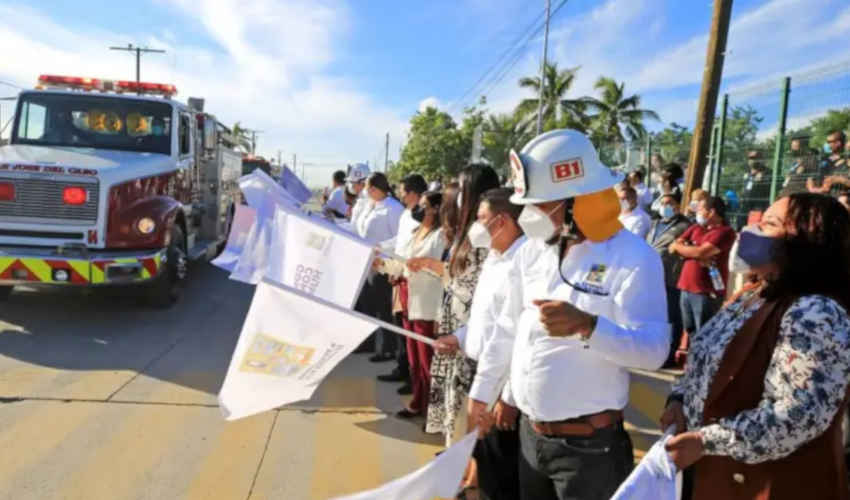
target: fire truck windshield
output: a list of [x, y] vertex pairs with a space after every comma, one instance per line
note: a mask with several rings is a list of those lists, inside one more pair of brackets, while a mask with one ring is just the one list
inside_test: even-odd
[[12, 141], [17, 144], [94, 148], [159, 153], [169, 155], [171, 151], [171, 108], [170, 104], [128, 98], [105, 97], [82, 94], [27, 93], [20, 96]]

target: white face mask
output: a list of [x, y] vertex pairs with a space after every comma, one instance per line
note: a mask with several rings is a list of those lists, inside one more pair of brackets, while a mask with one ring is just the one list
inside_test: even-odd
[[475, 248], [490, 248], [492, 241], [492, 239], [486, 226], [476, 220], [470, 227], [467, 234], [471, 244]]
[[552, 221], [550, 215], [563, 206], [563, 201], [548, 213], [533, 205], [528, 205], [524, 208], [519, 217], [517, 222], [524, 232], [529, 238], [547, 240], [553, 237], [558, 229]]
[[620, 203], [621, 208], [621, 212], [629, 212], [631, 209], [630, 203], [626, 200], [621, 200]]
[[706, 225], [708, 221], [706, 217], [705, 217], [701, 214], [697, 214], [696, 217], [696, 223], [702, 226]]

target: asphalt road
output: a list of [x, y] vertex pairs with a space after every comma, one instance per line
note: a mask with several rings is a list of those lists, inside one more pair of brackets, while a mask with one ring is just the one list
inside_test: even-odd
[[324, 499], [373, 487], [411, 471], [432, 458], [441, 439], [421, 434], [419, 423], [399, 421], [390, 415], [403, 404], [392, 385], [376, 383], [374, 375], [390, 367], [368, 363], [362, 355], [353, 355], [337, 368], [309, 402], [230, 423], [222, 419], [216, 399], [254, 289], [227, 279], [226, 274], [207, 264], [192, 267], [193, 275], [183, 301], [169, 311], [149, 309], [125, 290], [102, 290], [89, 294], [66, 290], [30, 291], [18, 289], [0, 308], [0, 456], [0, 499], [26, 500], [31, 499]]
[[[183, 301], [169, 311], [150, 309], [125, 290], [99, 290], [89, 294], [67, 289], [40, 291], [16, 290], [8, 302], [0, 303], [0, 452], [0, 500], [59, 499], [323, 499], [374, 487], [416, 469], [433, 457], [443, 439], [421, 433], [421, 421], [401, 421], [391, 416], [403, 403], [394, 386], [376, 382], [375, 375], [391, 366], [369, 364], [363, 355], [352, 355], [324, 382], [311, 401], [230, 423], [222, 419], [216, 399], [254, 288], [228, 280], [225, 273], [209, 265], [196, 265]], [[666, 392], [668, 378], [651, 374], [636, 376], [632, 386], [632, 405], [626, 413], [637, 450], [645, 450], [658, 435], [655, 423]]]

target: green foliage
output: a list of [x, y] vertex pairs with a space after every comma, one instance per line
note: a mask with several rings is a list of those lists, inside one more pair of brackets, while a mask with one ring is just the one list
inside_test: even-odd
[[595, 112], [589, 117], [591, 125], [592, 137], [596, 144], [611, 142], [639, 141], [645, 138], [647, 132], [643, 124], [644, 119], [661, 120], [655, 111], [640, 108], [640, 96], [636, 94], [625, 96], [625, 83], [618, 83], [614, 79], [606, 77], [600, 77], [594, 86], [601, 94], [600, 98], [585, 97], [584, 100], [589, 110]]
[[[558, 69], [557, 63], [547, 64], [544, 69], [544, 86], [542, 114], [543, 118], [543, 130], [548, 131], [557, 128], [571, 128], [586, 132], [588, 123], [586, 114], [587, 106], [582, 98], [576, 99], [570, 99], [566, 97], [574, 81], [579, 67], [570, 68], [562, 70]], [[540, 76], [520, 78], [519, 83], [520, 87], [528, 89], [534, 93], [534, 97], [525, 99], [520, 102], [515, 111], [516, 115], [524, 121], [536, 128], [538, 111], [540, 106], [539, 96], [540, 92]]]
[[665, 162], [675, 162], [685, 165], [688, 161], [688, 159], [693, 137], [693, 132], [687, 127], [674, 122], [657, 133], [651, 133], [652, 147], [653, 153], [659, 153]]
[[489, 162], [500, 176], [509, 176], [509, 153], [511, 149], [519, 150], [529, 141], [533, 138], [535, 125], [515, 114], [501, 114], [499, 115], [490, 115], [484, 125], [483, 144], [483, 155]]
[[812, 120], [810, 127], [810, 131], [812, 135], [810, 142], [811, 147], [820, 150], [825, 143], [827, 137], [830, 132], [836, 130], [846, 132], [850, 131], [850, 107], [837, 110], [829, 110], [825, 116]]
[[439, 177], [448, 178], [458, 173], [468, 160], [471, 147], [471, 132], [467, 140], [457, 125], [449, 114], [430, 107], [423, 112], [417, 112], [411, 120], [411, 128], [399, 162], [393, 166], [390, 178], [397, 180], [411, 173], [419, 173], [429, 180]]

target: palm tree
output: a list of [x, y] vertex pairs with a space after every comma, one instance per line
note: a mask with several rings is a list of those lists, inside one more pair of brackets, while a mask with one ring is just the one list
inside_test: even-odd
[[645, 138], [646, 130], [643, 124], [644, 119], [661, 120], [655, 111], [640, 108], [640, 97], [637, 93], [624, 98], [624, 83], [618, 84], [614, 79], [606, 77], [600, 77], [594, 87], [601, 92], [601, 99], [586, 96], [583, 100], [590, 110], [595, 111], [590, 117], [594, 135], [599, 139], [617, 142], [623, 142], [627, 139], [631, 141]]
[[236, 140], [238, 146], [243, 148], [247, 152], [251, 152], [251, 138], [248, 129], [243, 128], [240, 123], [241, 122], [236, 122], [233, 127], [232, 134]]
[[532, 123], [515, 114], [501, 114], [499, 115], [490, 115], [483, 125], [484, 129], [483, 138], [483, 154], [497, 172], [501, 175], [507, 176], [509, 172], [509, 153], [512, 148], [518, 150], [533, 137], [533, 128]]
[[[570, 68], [558, 71], [557, 63], [547, 63], [544, 68], [544, 81], [543, 104], [542, 112], [544, 125], [544, 130], [556, 128], [571, 128], [585, 131], [587, 126], [587, 119], [585, 113], [587, 106], [583, 99], [569, 99], [565, 98], [574, 82], [579, 67]], [[520, 78], [519, 83], [520, 87], [530, 89], [535, 92], [535, 97], [525, 99], [518, 105], [516, 113], [529, 123], [536, 123], [539, 105], [540, 83], [540, 76]]]

